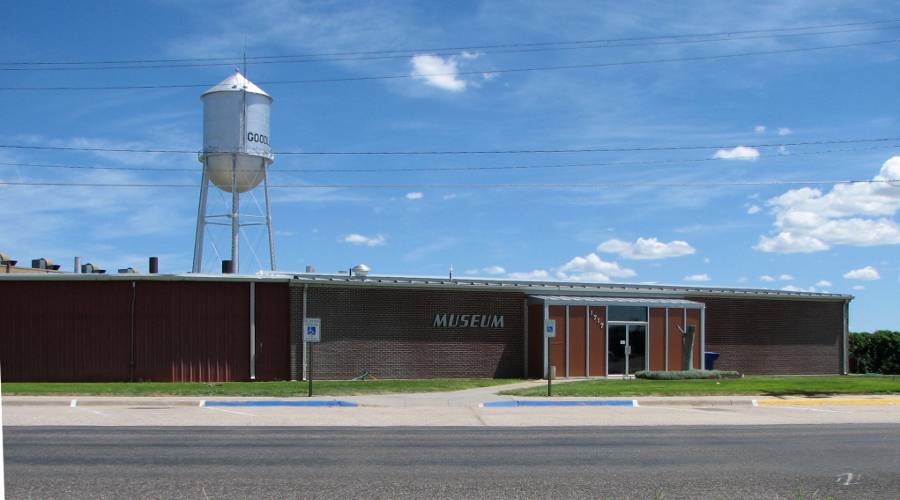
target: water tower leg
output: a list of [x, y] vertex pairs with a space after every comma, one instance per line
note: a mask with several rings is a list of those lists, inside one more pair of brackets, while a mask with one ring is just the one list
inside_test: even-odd
[[232, 236], [231, 243], [231, 256], [235, 274], [239, 274], [239, 232], [240, 228], [239, 213], [239, 193], [237, 187], [237, 155], [232, 155], [232, 196], [231, 219]]
[[274, 271], [276, 268], [275, 254], [272, 221], [271, 208], [269, 195], [268, 176], [268, 169], [264, 167], [264, 189], [266, 213], [266, 224], [268, 232], [269, 253], [270, 261], [270, 270]]
[[205, 231], [207, 200], [207, 196], [209, 180], [206, 168], [205, 162], [204, 162], [199, 201], [196, 232], [193, 264], [192, 273], [200, 273], [202, 269], [202, 262]]

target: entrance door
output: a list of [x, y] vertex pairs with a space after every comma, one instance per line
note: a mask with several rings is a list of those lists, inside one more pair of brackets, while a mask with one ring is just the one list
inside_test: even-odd
[[626, 367], [627, 325], [616, 324], [614, 325], [609, 325], [607, 362], [608, 374], [616, 374], [621, 375], [625, 373]]
[[638, 371], [645, 370], [647, 358], [646, 325], [628, 325], [628, 344], [630, 347], [630, 353], [628, 357], [628, 373], [633, 374]]
[[617, 375], [632, 374], [638, 371], [646, 369], [647, 349], [646, 334], [647, 330], [646, 325], [634, 324], [610, 324], [608, 332], [608, 349], [607, 354], [609, 375]]

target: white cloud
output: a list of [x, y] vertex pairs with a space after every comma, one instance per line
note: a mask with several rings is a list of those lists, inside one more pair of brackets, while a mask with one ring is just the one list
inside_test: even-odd
[[704, 274], [695, 274], [686, 276], [682, 279], [687, 282], [706, 282], [711, 281], [711, 277], [707, 274], [703, 273]]
[[781, 290], [785, 291], [800, 292], [808, 292], [813, 293], [817, 291], [815, 287], [802, 288], [794, 285], [788, 285], [781, 288]]
[[855, 285], [851, 288], [854, 290], [858, 291], [862, 291], [866, 289], [865, 285], [858, 284], [860, 285]]
[[355, 245], [363, 245], [371, 247], [384, 245], [386, 242], [386, 237], [380, 234], [373, 236], [367, 236], [357, 233], [353, 233], [344, 236], [341, 241]]
[[815, 285], [815, 286], [823, 288], [827, 288], [832, 286], [831, 282], [827, 280], [819, 280]]
[[441, 89], [453, 92], [460, 92], [465, 90], [467, 85], [466, 81], [458, 78], [458, 62], [457, 58], [452, 56], [445, 58], [431, 54], [417, 54], [410, 59], [413, 68], [411, 75], [414, 79], [421, 80], [427, 84]]
[[455, 193], [447, 193], [449, 194], [444, 194], [442, 197], [443, 200], [451, 200], [457, 198], [457, 194]]
[[613, 238], [598, 245], [597, 250], [608, 253], [614, 253], [625, 259], [641, 260], [650, 259], [661, 259], [684, 256], [694, 254], [696, 250], [690, 245], [684, 241], [677, 240], [666, 243], [658, 241], [657, 238], [639, 238], [633, 243], [627, 242]]
[[782, 274], [777, 278], [781, 281], [790, 281], [794, 280], [794, 277], [792, 275], [788, 274]]
[[482, 274], [487, 275], [498, 275], [506, 273], [506, 271], [504, 267], [498, 265], [490, 266], [478, 269], [470, 269], [464, 272], [465, 274], [472, 275]]
[[761, 275], [759, 279], [764, 282], [772, 282], [776, 281], [776, 278], [773, 277], [768, 275]]
[[418, 200], [423, 198], [424, 194], [421, 192], [408, 192], [410, 193], [406, 193], [405, 198], [409, 200]]
[[716, 152], [713, 157], [716, 159], [731, 160], [756, 160], [760, 155], [759, 151], [755, 148], [743, 146], [738, 146], [731, 149], [721, 149]]
[[524, 280], [528, 281], [533, 280], [551, 280], [550, 273], [547, 271], [542, 269], [539, 269], [528, 272], [512, 272], [508, 274], [508, 278], [516, 280]]
[[880, 279], [880, 275], [874, 267], [870, 266], [867, 266], [862, 268], [849, 271], [843, 275], [844, 278], [854, 280], [868, 281], [872, 281]]
[[790, 135], [794, 132], [789, 128], [785, 127], [780, 127], [777, 132], [779, 136], [785, 136]]
[[758, 207], [760, 206], [754, 204], [750, 206], [747, 210], [747, 214], [753, 215], [761, 211], [761, 207]]
[[[871, 246], [900, 244], [900, 225], [892, 217], [900, 208], [900, 183], [886, 182], [839, 184], [827, 192], [807, 187], [791, 190], [767, 201], [767, 205], [773, 208], [776, 234], [770, 236], [762, 235], [755, 249], [765, 252], [796, 253], [823, 251], [837, 245], [860, 246]], [[881, 181], [900, 179], [900, 156], [895, 156], [885, 162], [874, 180]]]
[[614, 262], [605, 261], [593, 252], [585, 256], [578, 256], [572, 259], [557, 270], [556, 275], [559, 279], [571, 281], [589, 281], [606, 282], [611, 281], [611, 278], [627, 278], [635, 276], [636, 272], [629, 268], [621, 267], [618, 263]]
[[768, 128], [764, 125], [758, 125], [754, 127], [754, 131], [759, 134], [765, 133], [767, 129]]

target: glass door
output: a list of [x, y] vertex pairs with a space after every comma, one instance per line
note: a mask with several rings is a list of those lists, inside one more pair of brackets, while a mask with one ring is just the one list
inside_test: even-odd
[[638, 371], [646, 369], [647, 357], [647, 326], [643, 324], [610, 324], [608, 328], [607, 375], [618, 375], [633, 374]]
[[627, 344], [630, 349], [627, 366], [628, 372], [630, 374], [646, 369], [647, 355], [646, 356], [647, 349], [646, 334], [647, 330], [645, 325], [628, 325]]
[[608, 331], [608, 356], [607, 365], [608, 369], [607, 373], [610, 375], [624, 375], [627, 367], [626, 366], [627, 326], [623, 324], [610, 324]]

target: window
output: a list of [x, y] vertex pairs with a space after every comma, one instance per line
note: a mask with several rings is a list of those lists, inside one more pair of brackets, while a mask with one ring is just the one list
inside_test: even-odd
[[608, 306], [607, 319], [609, 321], [633, 321], [646, 322], [648, 319], [648, 310], [646, 307], [632, 306]]

